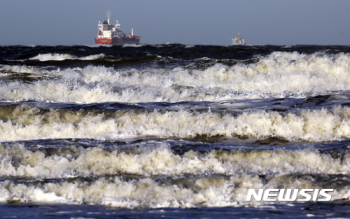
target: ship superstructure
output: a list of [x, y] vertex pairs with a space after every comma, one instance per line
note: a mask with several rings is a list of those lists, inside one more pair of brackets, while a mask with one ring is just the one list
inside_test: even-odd
[[141, 36], [134, 36], [133, 31], [133, 29], [131, 29], [131, 33], [127, 35], [124, 34], [120, 29], [120, 25], [118, 21], [117, 20], [115, 24], [110, 24], [110, 19], [111, 15], [109, 11], [107, 13], [107, 20], [105, 20], [102, 24], [99, 20], [98, 29], [98, 34], [96, 38], [95, 37], [95, 42], [98, 44], [114, 44], [118, 45], [129, 44], [138, 44], [140, 40]]

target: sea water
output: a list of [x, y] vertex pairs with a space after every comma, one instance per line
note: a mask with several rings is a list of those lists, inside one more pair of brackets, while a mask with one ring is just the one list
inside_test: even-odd
[[[300, 218], [309, 217], [348, 217], [350, 211], [350, 46], [216, 46], [169, 44], [156, 45], [112, 46], [1, 46], [0, 51], [0, 204], [1, 217], [60, 218], [138, 218], [179, 217], [183, 218], [266, 217]], [[248, 189], [333, 189], [331, 202], [272, 202], [246, 201]]]

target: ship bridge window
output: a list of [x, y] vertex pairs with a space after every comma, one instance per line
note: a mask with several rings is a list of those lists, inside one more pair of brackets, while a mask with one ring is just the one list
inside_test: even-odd
[[108, 24], [108, 22], [106, 20], [102, 23], [104, 24]]

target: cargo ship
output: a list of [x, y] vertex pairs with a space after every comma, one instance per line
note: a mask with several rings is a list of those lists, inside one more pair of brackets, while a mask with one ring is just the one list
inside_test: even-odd
[[107, 20], [105, 20], [102, 24], [99, 20], [98, 29], [98, 34], [96, 38], [95, 37], [95, 42], [98, 44], [113, 44], [117, 45], [132, 44], [138, 44], [140, 40], [141, 36], [135, 36], [133, 33], [133, 29], [131, 29], [131, 33], [127, 35], [125, 35], [120, 29], [120, 25], [118, 21], [117, 20], [115, 24], [110, 24], [110, 19], [111, 15], [109, 11], [107, 13]]

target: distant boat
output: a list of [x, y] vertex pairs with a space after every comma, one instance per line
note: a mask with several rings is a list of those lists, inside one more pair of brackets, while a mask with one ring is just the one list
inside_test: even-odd
[[133, 31], [133, 29], [131, 29], [131, 33], [129, 33], [129, 35], [124, 34], [119, 28], [120, 28], [120, 24], [116, 20], [116, 24], [111, 24], [110, 21], [110, 13], [108, 10], [107, 15], [108, 20], [104, 21], [103, 23], [99, 22], [98, 27], [98, 34], [96, 38], [95, 37], [95, 42], [98, 44], [114, 44], [118, 45], [131, 44], [138, 44], [140, 40], [141, 36], [134, 36]]
[[245, 41], [242, 37], [241, 39], [239, 32], [237, 36], [237, 37], [233, 39], [232, 40], [232, 45], [245, 45]]

